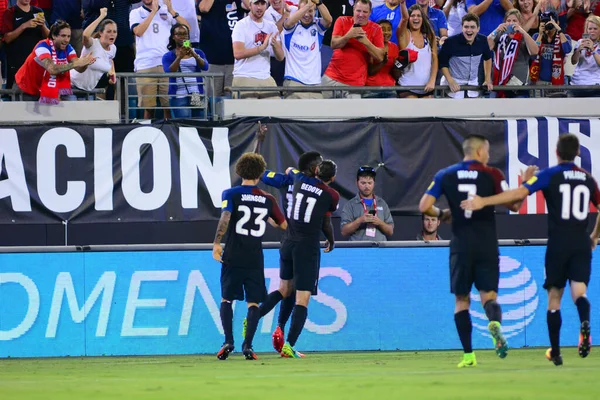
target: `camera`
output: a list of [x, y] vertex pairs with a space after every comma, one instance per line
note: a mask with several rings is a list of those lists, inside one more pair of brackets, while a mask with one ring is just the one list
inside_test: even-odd
[[540, 24], [545, 22], [545, 29], [546, 31], [553, 30], [554, 26], [548, 23], [553, 19], [555, 22], [558, 21], [558, 16], [555, 12], [551, 11], [545, 11], [547, 12], [542, 12], [539, 14], [539, 18]]

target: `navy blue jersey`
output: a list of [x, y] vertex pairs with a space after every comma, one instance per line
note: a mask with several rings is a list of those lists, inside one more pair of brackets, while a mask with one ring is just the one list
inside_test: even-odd
[[200, 26], [200, 47], [204, 52], [211, 65], [230, 65], [234, 64], [233, 50], [232, 45], [232, 32], [237, 22], [243, 18], [245, 13], [241, 0], [215, 0], [210, 10], [206, 13], [201, 13], [202, 20]]
[[589, 242], [587, 230], [589, 209], [590, 202], [597, 206], [600, 202], [600, 193], [596, 182], [589, 173], [571, 162], [565, 162], [543, 170], [522, 185], [532, 193], [542, 189], [548, 209], [548, 241], [558, 240], [573, 247], [589, 248]]
[[294, 174], [293, 196], [288, 229], [289, 240], [296, 241], [319, 241], [324, 217], [329, 215], [337, 209], [339, 201], [339, 193], [321, 181], [320, 179], [308, 177], [301, 173]]
[[284, 223], [285, 219], [273, 196], [254, 186], [237, 186], [224, 191], [222, 195], [222, 211], [229, 211], [231, 216], [226, 235], [226, 245], [222, 258], [224, 264], [240, 268], [263, 268], [262, 238], [265, 232], [269, 216], [278, 224]]
[[498, 245], [497, 238], [494, 206], [489, 206], [477, 211], [466, 211], [461, 209], [460, 203], [470, 195], [478, 195], [482, 197], [488, 197], [502, 192], [507, 185], [503, 174], [499, 169], [486, 166], [477, 161], [463, 161], [439, 171], [435, 176], [426, 193], [438, 199], [442, 195], [446, 195], [452, 215], [452, 228], [453, 236], [451, 240], [451, 251], [466, 251], [477, 249], [485, 251], [496, 250]]
[[293, 188], [295, 180], [295, 176], [301, 172], [293, 168], [288, 174], [284, 174], [266, 170], [261, 179], [262, 182], [269, 186], [286, 191], [282, 193], [283, 201], [283, 208], [285, 212], [286, 219], [289, 221], [291, 214], [291, 209], [293, 198]]

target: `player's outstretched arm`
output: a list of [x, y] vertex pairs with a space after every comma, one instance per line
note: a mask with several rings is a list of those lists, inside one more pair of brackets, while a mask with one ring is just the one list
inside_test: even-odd
[[223, 211], [220, 218], [214, 240], [213, 245], [213, 258], [217, 261], [222, 262], [222, 257], [223, 249], [221, 245], [221, 242], [227, 230], [231, 216], [231, 211]]
[[326, 248], [323, 252], [331, 252], [334, 248], [335, 242], [332, 223], [330, 215], [326, 215], [323, 219], [322, 231], [324, 234], [328, 243]]
[[256, 142], [255, 144], [254, 153], [259, 154], [260, 154], [261, 147], [264, 140], [266, 136], [267, 129], [268, 129], [266, 124], [262, 124], [259, 120], [258, 123], [256, 134]]
[[592, 233], [591, 234], [590, 239], [591, 237], [591, 242], [592, 250], [596, 248], [598, 241], [598, 240], [600, 233], [600, 213], [599, 211], [596, 220], [595, 226]]
[[520, 186], [519, 188], [507, 191], [493, 196], [485, 197], [475, 196], [471, 199], [463, 200], [461, 203], [461, 208], [467, 210], [478, 210], [487, 206], [500, 205], [506, 205], [509, 209], [513, 203], [519, 202], [526, 198], [530, 194], [529, 189], [524, 186]]
[[449, 209], [445, 209], [443, 210], [433, 205], [437, 199], [433, 196], [426, 193], [421, 199], [419, 205], [419, 211], [422, 213], [430, 216], [439, 218], [441, 222], [450, 223], [451, 221], [451, 213]]

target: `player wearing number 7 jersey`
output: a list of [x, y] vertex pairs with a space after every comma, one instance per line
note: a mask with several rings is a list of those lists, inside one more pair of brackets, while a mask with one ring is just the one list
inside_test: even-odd
[[[463, 360], [458, 364], [459, 368], [477, 366], [471, 343], [472, 324], [469, 311], [470, 305], [470, 294], [473, 283], [479, 292], [482, 305], [490, 322], [488, 328], [492, 336], [497, 355], [502, 358], [506, 357], [508, 346], [501, 329], [502, 313], [500, 305], [496, 302], [499, 282], [499, 254], [495, 220], [494, 207], [489, 207], [477, 212], [463, 211], [460, 207], [461, 201], [476, 194], [489, 196], [502, 192], [506, 184], [503, 174], [496, 168], [487, 166], [489, 158], [489, 142], [483, 136], [471, 135], [465, 139], [462, 146], [464, 155], [463, 161], [439, 171], [418, 205], [421, 212], [447, 222], [451, 216], [453, 236], [450, 243], [450, 271], [451, 291], [455, 296], [455, 323], [464, 352]], [[441, 195], [445, 195], [449, 204], [450, 210], [441, 210], [433, 205]], [[520, 203], [505, 205], [512, 210], [518, 210]]]
[[[221, 320], [225, 336], [225, 342], [216, 357], [224, 361], [234, 349], [232, 301], [245, 299], [248, 305], [247, 327], [242, 350], [246, 359], [251, 360], [257, 359], [252, 347], [253, 338], [257, 328], [260, 315], [258, 304], [264, 300], [267, 293], [264, 275], [264, 259], [261, 240], [265, 232], [268, 218], [272, 218], [279, 227], [284, 230], [288, 227], [285, 218], [273, 196], [256, 187], [266, 168], [266, 163], [262, 156], [254, 153], [244, 153], [236, 165], [236, 172], [242, 179], [242, 185], [224, 191], [222, 195], [222, 211], [213, 245], [213, 258], [222, 263], [221, 278], [222, 301], [220, 311]], [[227, 234], [225, 252], [221, 246], [221, 239]]]
[[579, 141], [574, 134], [564, 134], [559, 137], [557, 148], [558, 165], [543, 170], [527, 181], [519, 188], [489, 197], [476, 197], [471, 200], [463, 202], [462, 207], [468, 210], [475, 210], [492, 205], [512, 201], [518, 201], [539, 190], [543, 191], [548, 210], [548, 239], [545, 262], [546, 277], [544, 287], [548, 292], [548, 304], [547, 321], [551, 346], [545, 356], [556, 365], [562, 365], [559, 342], [560, 330], [562, 323], [560, 308], [562, 296], [568, 279], [570, 282], [571, 295], [578, 309], [580, 321], [580, 334], [578, 350], [580, 357], [586, 357], [591, 349], [590, 318], [590, 304], [586, 296], [587, 286], [590, 280], [592, 249], [596, 246], [600, 229], [600, 213], [597, 218], [593, 233], [588, 238], [587, 231], [589, 207], [590, 202], [596, 206], [600, 205], [600, 193], [596, 182], [589, 173], [574, 164], [574, 160], [579, 154]]

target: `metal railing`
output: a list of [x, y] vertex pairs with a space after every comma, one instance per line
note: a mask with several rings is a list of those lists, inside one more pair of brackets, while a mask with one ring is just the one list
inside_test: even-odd
[[[15, 89], [0, 89], [0, 96], [8, 96], [11, 101], [23, 101], [23, 97], [24, 93], [22, 91]], [[94, 89], [90, 91], [86, 91], [74, 88], [72, 90], [74, 96], [87, 96], [91, 95], [96, 96], [97, 94], [103, 95], [107, 92], [105, 88]], [[95, 97], [95, 100], [104, 100], [100, 98]]]
[[[121, 117], [125, 122], [129, 122], [135, 118], [130, 118], [130, 111], [145, 110], [183, 109], [198, 110], [203, 110], [203, 116], [195, 119], [212, 120], [216, 119], [215, 105], [216, 101], [214, 94], [214, 79], [217, 77], [223, 77], [224, 73], [185, 73], [177, 72], [175, 73], [117, 73], [116, 91], [118, 100], [124, 113]], [[138, 93], [137, 87], [142, 85], [165, 86], [169, 87], [171, 85], [176, 86], [183, 85], [183, 83], [171, 83], [167, 80], [166, 82], [140, 83], [136, 78], [183, 78], [188, 87], [196, 84], [203, 88], [203, 97], [205, 100], [202, 106], [190, 106], [172, 107], [170, 104], [166, 106], [162, 106], [158, 104], [154, 107], [143, 107], [138, 103], [134, 106], [130, 106], [130, 99], [150, 98], [154, 98], [166, 97], [158, 94], [154, 95], [144, 95]], [[196, 78], [202, 77], [202, 82], [187, 82], [184, 78]], [[192, 96], [189, 92], [186, 97], [190, 98]], [[174, 95], [166, 95], [167, 99]]]

